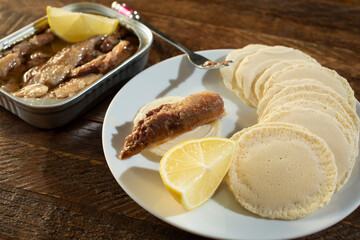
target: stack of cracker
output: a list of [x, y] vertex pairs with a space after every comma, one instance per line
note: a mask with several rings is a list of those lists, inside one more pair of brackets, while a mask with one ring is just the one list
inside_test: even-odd
[[358, 153], [359, 131], [359, 119], [355, 109], [356, 105], [355, 95], [347, 80], [334, 71], [322, 66], [313, 58], [301, 51], [292, 48], [281, 46], [269, 46], [254, 44], [230, 52], [225, 60], [233, 60], [231, 67], [220, 69], [225, 85], [247, 104], [256, 107], [259, 118], [259, 123], [236, 133], [232, 138], [238, 142], [238, 150], [227, 176], [227, 182], [237, 201], [245, 208], [263, 217], [279, 219], [295, 219], [303, 217], [328, 203], [335, 192], [340, 190], [350, 177]]

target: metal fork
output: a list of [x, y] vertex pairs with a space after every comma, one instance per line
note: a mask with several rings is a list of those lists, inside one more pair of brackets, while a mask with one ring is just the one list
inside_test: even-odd
[[149, 28], [153, 33], [174, 46], [186, 54], [191, 63], [195, 66], [199, 68], [206, 69], [213, 69], [225, 67], [229, 65], [233, 61], [218, 62], [214, 62], [200, 55], [193, 52], [181, 44], [174, 40], [169, 37], [151, 25], [142, 20], [138, 12], [133, 10], [128, 7], [123, 3], [122, 4], [116, 1], [114, 1], [111, 6], [111, 8], [122, 14], [128, 17], [136, 20], [140, 22]]

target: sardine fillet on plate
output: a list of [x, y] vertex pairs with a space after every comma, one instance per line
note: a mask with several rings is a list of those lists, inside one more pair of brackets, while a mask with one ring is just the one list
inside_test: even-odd
[[139, 121], [137, 125], [133, 128], [133, 132], [125, 138], [124, 146], [120, 154], [120, 158], [123, 159], [127, 158], [140, 152], [147, 147], [157, 143], [174, 137], [180, 134], [193, 129], [199, 126], [221, 118], [225, 113], [223, 100], [218, 94], [209, 92], [202, 92], [190, 96], [178, 102], [171, 104], [164, 104], [148, 112], [145, 118]]

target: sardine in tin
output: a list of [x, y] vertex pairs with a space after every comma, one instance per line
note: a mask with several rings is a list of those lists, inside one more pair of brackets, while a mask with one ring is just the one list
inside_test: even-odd
[[[121, 25], [124, 26], [134, 33], [139, 38], [139, 46], [136, 53], [120, 65], [109, 72], [90, 86], [79, 93], [72, 97], [61, 99], [27, 98], [20, 98], [12, 95], [0, 88], [0, 105], [22, 119], [26, 122], [36, 127], [49, 129], [61, 126], [71, 121], [103, 98], [108, 92], [122, 84], [142, 70], [146, 65], [150, 48], [153, 38], [151, 31], [144, 25], [132, 19], [130, 19], [105, 6], [93, 3], [75, 3], [64, 7], [65, 10], [98, 14], [113, 18], [119, 19]], [[33, 34], [38, 30], [47, 26], [47, 16], [36, 21], [0, 40], [0, 50], [1, 50]]]

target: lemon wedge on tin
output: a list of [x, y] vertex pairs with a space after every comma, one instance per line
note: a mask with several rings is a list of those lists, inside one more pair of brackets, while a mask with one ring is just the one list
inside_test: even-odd
[[48, 21], [51, 29], [57, 36], [66, 41], [75, 43], [76, 42], [80, 42], [86, 39], [95, 35], [105, 34], [108, 35], [115, 31], [118, 25], [118, 20], [99, 15], [84, 13], [68, 11], [59, 8], [47, 6], [47, 11]]

